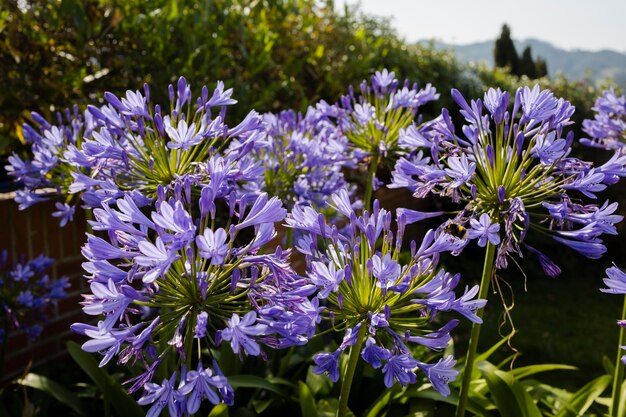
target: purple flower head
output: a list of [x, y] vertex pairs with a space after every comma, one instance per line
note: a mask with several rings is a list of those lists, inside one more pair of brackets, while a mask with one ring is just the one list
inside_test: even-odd
[[[565, 127], [572, 123], [573, 106], [565, 100], [556, 98], [552, 92], [535, 87], [520, 87], [515, 94], [512, 111], [508, 111], [509, 95], [499, 90], [489, 89], [482, 100], [466, 100], [456, 89], [451, 93], [466, 121], [459, 134], [452, 123], [449, 110], [444, 109], [440, 117], [426, 124], [419, 132], [419, 140], [413, 140], [414, 147], [405, 149], [407, 155], [398, 160], [392, 173], [392, 188], [408, 188], [417, 198], [425, 198], [430, 194], [449, 199], [458, 206], [449, 212], [456, 216], [446, 222], [465, 228], [469, 221], [468, 239], [478, 239], [479, 245], [484, 246], [489, 242], [497, 246], [496, 267], [502, 269], [507, 267], [509, 257], [522, 256], [522, 246], [534, 230], [554, 236], [557, 240], [591, 258], [599, 258], [604, 250], [600, 238], [601, 233], [615, 233], [613, 216], [595, 204], [578, 203], [581, 197], [596, 199], [596, 194], [626, 175], [626, 157], [615, 155], [601, 167], [571, 156], [573, 133], [563, 133]], [[414, 157], [419, 150], [418, 144], [431, 142], [432, 161]], [[544, 256], [538, 256], [546, 273], [553, 277], [559, 268]], [[427, 218], [425, 213], [405, 211], [407, 220]], [[597, 212], [598, 225], [588, 226], [593, 212]]]
[[619, 97], [615, 92], [612, 86], [609, 90], [605, 90], [600, 97], [597, 98], [593, 109], [595, 113], [593, 120], [588, 119], [583, 121], [583, 130], [590, 136], [579, 141], [585, 145], [603, 148], [609, 150], [617, 150], [623, 148], [626, 143], [626, 99], [623, 95]]
[[396, 380], [405, 385], [417, 381], [414, 371], [417, 362], [409, 353], [408, 343], [415, 343], [440, 351], [450, 340], [450, 332], [459, 320], [453, 320], [441, 329], [432, 328], [432, 321], [440, 311], [455, 311], [471, 320], [476, 320], [475, 311], [484, 305], [487, 300], [474, 300], [477, 289], [466, 293], [457, 299], [454, 290], [461, 277], [436, 269], [440, 252], [460, 250], [458, 239], [444, 233], [428, 232], [418, 250], [416, 242], [412, 243], [413, 250], [409, 259], [399, 256], [403, 246], [395, 241], [402, 238], [406, 215], [401, 211], [397, 230], [393, 224], [393, 215], [380, 207], [379, 202], [374, 200], [371, 212], [365, 211], [357, 215], [346, 192], [332, 197], [334, 210], [345, 218], [336, 220], [345, 226], [340, 230], [319, 227], [326, 224], [325, 216], [312, 208], [296, 209], [287, 216], [286, 223], [303, 236], [297, 248], [307, 256], [307, 271], [305, 278], [316, 289], [319, 306], [315, 321], [344, 332], [342, 342], [334, 353], [322, 352], [315, 355], [315, 373], [328, 373], [333, 380], [338, 380], [338, 363], [340, 355], [349, 349], [358, 349], [361, 357], [375, 368], [382, 368], [386, 384], [390, 387]]

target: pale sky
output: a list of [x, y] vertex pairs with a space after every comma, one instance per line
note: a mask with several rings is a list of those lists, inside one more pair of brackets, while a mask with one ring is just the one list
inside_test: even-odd
[[582, 49], [596, 51], [602, 49], [610, 49], [620, 52], [626, 52], [626, 0], [430, 0], [335, 0], [336, 8], [342, 10], [346, 2], [351, 5], [360, 3], [362, 11], [369, 15], [391, 17], [391, 24], [403, 38], [410, 42], [432, 38], [449, 43], [463, 44], [494, 39], [498, 37], [503, 23], [508, 23], [514, 39], [538, 38], [565, 49]]

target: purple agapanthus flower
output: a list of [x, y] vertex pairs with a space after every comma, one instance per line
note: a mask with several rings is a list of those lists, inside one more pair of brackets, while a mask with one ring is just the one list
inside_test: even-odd
[[[452, 96], [466, 122], [458, 134], [450, 113], [444, 108], [440, 117], [422, 126], [419, 131], [419, 141], [413, 139], [414, 133], [403, 143], [407, 155], [396, 161], [391, 188], [407, 188], [420, 198], [433, 194], [450, 199], [460, 206], [455, 217], [443, 223], [440, 230], [451, 234], [478, 240], [479, 246], [493, 245], [497, 247], [495, 264], [498, 269], [507, 268], [510, 256], [523, 256], [523, 248], [530, 248], [525, 241], [533, 231], [549, 235], [589, 258], [599, 258], [605, 250], [600, 234], [613, 233], [614, 224], [622, 218], [601, 215], [603, 211], [595, 204], [577, 203], [582, 196], [595, 200], [596, 194], [626, 175], [626, 159], [616, 155], [604, 165], [596, 167], [590, 162], [582, 161], [570, 155], [574, 138], [572, 133], [564, 134], [563, 129], [572, 123], [573, 105], [536, 85], [532, 87], [519, 87], [514, 96], [512, 110], [508, 110], [510, 95], [494, 88], [487, 91], [483, 100], [466, 100], [458, 90], [452, 90]], [[539, 250], [533, 248], [529, 251], [538, 256], [540, 264], [551, 277], [561, 271]], [[418, 220], [445, 213], [425, 213], [406, 211], [408, 220]], [[591, 225], [590, 214], [595, 213], [603, 219], [596, 225]]]
[[[71, 220], [76, 197], [82, 199], [86, 207], [95, 208], [124, 196], [125, 191], [133, 194], [137, 203], [139, 198], [155, 200], [159, 186], [171, 191], [186, 180], [195, 183], [202, 179], [207, 184], [211, 176], [206, 166], [211, 159], [221, 157], [229, 161], [220, 191], [227, 194], [234, 190], [241, 197], [244, 183], [253, 182], [257, 190], [263, 177], [263, 168], [251, 157], [250, 152], [262, 138], [261, 117], [255, 112], [249, 113], [242, 123], [230, 129], [225, 124], [226, 106], [236, 102], [230, 98], [232, 90], [226, 90], [220, 81], [211, 98], [206, 87], [194, 107], [191, 100], [191, 89], [184, 78], [179, 78], [176, 89], [171, 85], [172, 101], [171, 111], [166, 114], [162, 105], [151, 103], [148, 86], [144, 86], [144, 92], [127, 91], [125, 97], [120, 98], [109, 92], [105, 92], [106, 105], [99, 107], [91, 105], [81, 114], [77, 108], [58, 117], [58, 125], [53, 125], [34, 112], [32, 116], [38, 128], [24, 125], [25, 140], [32, 146], [33, 160], [24, 160], [13, 154], [9, 160], [8, 172], [26, 187], [16, 193], [16, 200], [22, 209], [54, 196], [38, 191], [44, 189], [55, 189], [65, 201], [54, 214], [64, 225]], [[187, 113], [182, 111], [185, 105], [194, 111]], [[255, 187], [247, 187], [247, 193]]]
[[[279, 200], [253, 192], [240, 197], [236, 191], [216, 194], [214, 201], [222, 210], [205, 210], [203, 201], [194, 197], [191, 187], [197, 192], [203, 189], [190, 178], [170, 189], [159, 188], [156, 201], [147, 204], [140, 210], [130, 195], [110, 201], [94, 211], [91, 226], [105, 237], [88, 236], [83, 252], [91, 293], [84, 295], [83, 308], [87, 314], [103, 316], [98, 327], [78, 323], [72, 326], [73, 330], [89, 338], [82, 349], [103, 354], [102, 365], [117, 357], [120, 363], [134, 363], [144, 367], [143, 373], [133, 379], [132, 391], [144, 388], [146, 392], [140, 403], [145, 404], [155, 402], [149, 412], [157, 416], [171, 400], [180, 415], [197, 409], [204, 398], [214, 403], [233, 404], [233, 391], [215, 363], [209, 367], [206, 352], [227, 341], [235, 355], [265, 356], [264, 348], [283, 348], [304, 344], [312, 336], [318, 319], [310, 310], [317, 310], [308, 298], [316, 289], [295, 273], [288, 261], [289, 252], [278, 247], [268, 251], [266, 246], [275, 234], [275, 222], [282, 221], [287, 213]], [[178, 363], [175, 376], [159, 385], [152, 383], [156, 370], [165, 368], [165, 359], [174, 356], [171, 363]], [[187, 372], [183, 365], [189, 366], [189, 359], [198, 370]], [[231, 173], [226, 173], [222, 179], [227, 188]]]
[[343, 330], [343, 340], [335, 351], [317, 353], [314, 357], [316, 373], [327, 373], [334, 382], [339, 378], [338, 364], [341, 354], [351, 349], [358, 349], [362, 359], [375, 368], [382, 368], [385, 383], [389, 388], [396, 381], [403, 385], [418, 381], [415, 372], [418, 363], [406, 344], [413, 343], [440, 351], [450, 340], [450, 332], [459, 322], [454, 319], [434, 332], [431, 323], [441, 312], [456, 312], [474, 321], [479, 320], [473, 313], [485, 304], [487, 300], [474, 300], [478, 287], [468, 290], [458, 299], [454, 292], [460, 277], [438, 269], [437, 262], [441, 252], [460, 250], [465, 243], [441, 233], [429, 232], [420, 246], [412, 242], [410, 257], [404, 262], [399, 261], [406, 218], [404, 210], [398, 210], [397, 233], [392, 232], [393, 214], [379, 207], [378, 200], [374, 201], [372, 210], [357, 214], [352, 207], [348, 191], [343, 190], [332, 197], [330, 206], [344, 217], [342, 230], [328, 224], [324, 215], [311, 208], [293, 211], [287, 218], [286, 224], [298, 232], [296, 246], [307, 257], [307, 281], [315, 287], [320, 308], [318, 315], [322, 322], [326, 321], [331, 328]]
[[54, 260], [43, 255], [39, 256], [28, 261], [10, 262], [8, 250], [4, 249], [0, 254], [0, 310], [4, 319], [3, 337], [0, 338], [0, 345], [4, 343], [9, 334], [15, 331], [25, 331], [29, 341], [35, 341], [43, 331], [43, 326], [49, 319], [54, 310], [54, 306], [57, 301], [66, 297], [66, 290], [70, 285], [67, 277], [53, 277], [47, 274], [47, 270], [54, 264]]
[[609, 150], [615, 150], [622, 151], [626, 143], [626, 97], [617, 94], [612, 86], [610, 89], [604, 91], [601, 96], [597, 98], [594, 106], [592, 109], [595, 113], [593, 120], [589, 119], [583, 121], [583, 129], [589, 136], [589, 138], [583, 138], [579, 141], [584, 145], [603, 148]]

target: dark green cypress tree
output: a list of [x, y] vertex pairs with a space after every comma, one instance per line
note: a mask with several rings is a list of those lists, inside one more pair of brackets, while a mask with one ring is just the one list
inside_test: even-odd
[[537, 77], [536, 65], [532, 57], [531, 47], [530, 46], [526, 46], [519, 61], [519, 75], [525, 75], [532, 79], [538, 78]]
[[499, 38], [495, 41], [494, 52], [494, 62], [496, 67], [509, 67], [511, 74], [519, 75], [519, 60], [511, 35], [510, 30], [507, 24], [504, 24]]
[[542, 58], [541, 57], [537, 57], [535, 64], [536, 77], [539, 78], [543, 77], [548, 75], [547, 65], [546, 61]]

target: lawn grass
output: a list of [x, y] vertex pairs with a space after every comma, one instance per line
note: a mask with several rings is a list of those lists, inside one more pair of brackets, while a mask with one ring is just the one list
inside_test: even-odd
[[[549, 250], [543, 250], [562, 268], [562, 274], [555, 279], [545, 276], [532, 258], [522, 259], [525, 277], [513, 263], [506, 272], [500, 273], [502, 295], [492, 291], [486, 308], [478, 351], [485, 351], [512, 331], [510, 323], [503, 323], [503, 297], [507, 304], [514, 302], [510, 315], [516, 332], [509, 345], [504, 345], [493, 358], [495, 362], [518, 352], [514, 367], [533, 364], [548, 363], [557, 363], [577, 366], [579, 371], [560, 371], [540, 376], [541, 380], [564, 388], [575, 389], [606, 372], [603, 367], [603, 357], [607, 357], [612, 365], [615, 360], [619, 329], [615, 322], [621, 313], [623, 297], [600, 292], [607, 267], [611, 265], [610, 259], [624, 259], [617, 241], [609, 242], [611, 250], [603, 260], [588, 260], [568, 249], [546, 242]], [[471, 271], [467, 278], [480, 276], [481, 251], [477, 249], [469, 262], [458, 259], [445, 261], [452, 271], [460, 261]], [[457, 342], [459, 357], [466, 348], [470, 325], [464, 324]]]

